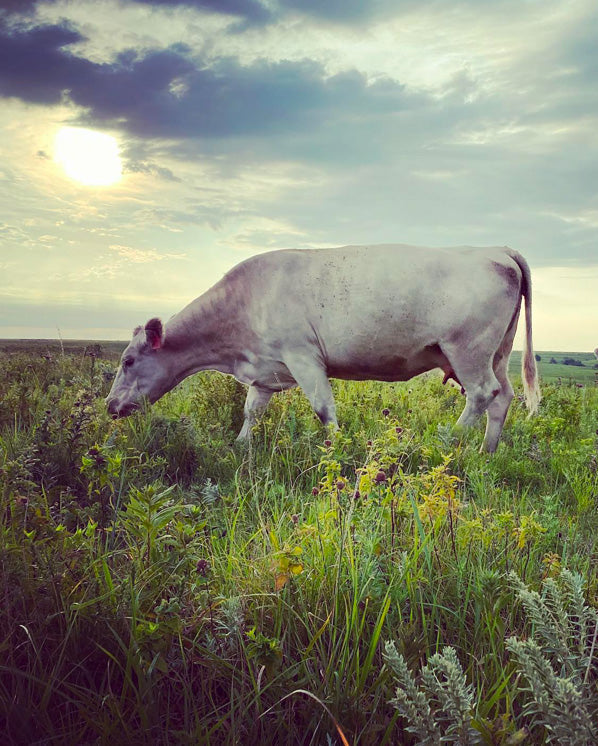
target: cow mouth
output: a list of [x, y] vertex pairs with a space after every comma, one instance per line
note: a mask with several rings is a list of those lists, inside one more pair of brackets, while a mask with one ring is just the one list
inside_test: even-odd
[[108, 402], [108, 410], [113, 420], [121, 419], [130, 415], [135, 411], [138, 410], [140, 405], [136, 403], [127, 404], [119, 406], [113, 401]]

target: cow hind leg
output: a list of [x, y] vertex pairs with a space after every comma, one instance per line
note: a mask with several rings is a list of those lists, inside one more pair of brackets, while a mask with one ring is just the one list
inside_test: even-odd
[[444, 353], [454, 373], [464, 389], [466, 396], [466, 405], [457, 422], [457, 428], [467, 428], [473, 426], [500, 393], [501, 385], [493, 369], [494, 351], [490, 352], [485, 345], [476, 349], [471, 347], [465, 350], [455, 347], [442, 348]]
[[500, 392], [490, 404], [487, 410], [487, 425], [482, 450], [492, 453], [496, 450], [511, 402], [514, 395], [513, 389], [508, 377], [508, 364], [517, 325], [518, 310], [513, 317], [500, 346], [494, 357], [493, 368], [500, 385]]
[[459, 427], [472, 427], [500, 393], [501, 387], [499, 382], [491, 366], [489, 366], [481, 375], [471, 376], [466, 376], [460, 373], [459, 378], [466, 392], [466, 405], [457, 423]]
[[244, 407], [244, 422], [241, 430], [236, 440], [240, 442], [246, 441], [250, 438], [252, 429], [261, 413], [263, 412], [273, 395], [272, 391], [251, 385], [248, 390], [247, 396]]
[[495, 374], [500, 384], [500, 390], [498, 394], [489, 404], [487, 410], [487, 423], [484, 440], [481, 449], [492, 454], [496, 450], [514, 393], [510, 382], [508, 378], [507, 373], [509, 354], [504, 355], [499, 352], [495, 358], [494, 367]]
[[308, 399], [318, 417], [323, 424], [338, 426], [335, 403], [330, 382], [325, 371], [315, 358], [307, 353], [303, 355], [299, 354], [286, 355], [284, 360], [291, 374]]

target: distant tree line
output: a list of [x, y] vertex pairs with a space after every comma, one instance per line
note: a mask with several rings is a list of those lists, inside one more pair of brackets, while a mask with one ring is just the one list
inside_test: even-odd
[[[549, 362], [551, 364], [560, 364], [579, 367], [586, 367], [581, 360], [569, 357], [563, 358], [560, 362], [552, 356]], [[594, 364], [592, 367], [598, 369], [598, 364]], [[536, 360], [541, 360], [540, 356], [536, 355]]]

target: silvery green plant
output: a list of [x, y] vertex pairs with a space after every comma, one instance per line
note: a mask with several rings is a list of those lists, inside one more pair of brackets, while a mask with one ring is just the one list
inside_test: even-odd
[[544, 581], [542, 594], [530, 589], [512, 572], [510, 580], [533, 628], [533, 636], [524, 641], [511, 636], [505, 644], [515, 659], [517, 667], [527, 683], [529, 699], [524, 712], [531, 717], [532, 724], [545, 728], [547, 742], [567, 746], [587, 746], [598, 743], [598, 695], [596, 688], [598, 669], [597, 643], [598, 629], [598, 612], [585, 604], [583, 577], [563, 568], [558, 579], [548, 578]]
[[385, 644], [384, 659], [386, 664], [393, 672], [397, 685], [395, 696], [390, 702], [408, 722], [406, 730], [415, 735], [420, 746], [438, 746], [449, 743], [455, 743], [464, 746], [480, 743], [480, 734], [473, 729], [471, 723], [474, 705], [472, 687], [467, 684], [465, 676], [454, 649], [449, 647], [431, 657], [416, 678], [408, 667], [404, 658], [396, 649], [394, 642], [390, 641]]

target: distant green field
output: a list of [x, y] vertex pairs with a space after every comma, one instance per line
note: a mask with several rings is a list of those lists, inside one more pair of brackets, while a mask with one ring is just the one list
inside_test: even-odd
[[[61, 354], [82, 356], [91, 351], [106, 359], [114, 361], [118, 360], [128, 342], [122, 341], [61, 340], [49, 339], [16, 339], [0, 340], [0, 353], [38, 353], [42, 355], [48, 354], [54, 357]], [[540, 376], [545, 382], [556, 382], [560, 379], [563, 384], [572, 384], [576, 383], [589, 384], [598, 383], [598, 362], [592, 352], [541, 351], [536, 353], [542, 359], [537, 363]], [[520, 376], [521, 362], [521, 351], [513, 351], [510, 361], [509, 373], [514, 377]], [[567, 358], [581, 361], [584, 366], [568, 365], [561, 362]], [[557, 363], [550, 363], [554, 359]]]
[[87, 353], [93, 351], [100, 357], [110, 360], [118, 360], [128, 342], [120, 341], [108, 341], [41, 339], [0, 339], [0, 353], [6, 353], [10, 354], [23, 353], [55, 356], [60, 355], [79, 355], [83, 356]]
[[[536, 353], [541, 359], [537, 364], [539, 373], [542, 380], [548, 382], [558, 382], [559, 377], [563, 384], [573, 383], [592, 384], [598, 380], [598, 361], [593, 353], [585, 352], [540, 351]], [[513, 351], [510, 361], [509, 372], [514, 376], [520, 375], [521, 365], [521, 351]], [[584, 367], [562, 363], [566, 359], [572, 359], [582, 362]], [[556, 363], [551, 363], [550, 360], [556, 360]]]

